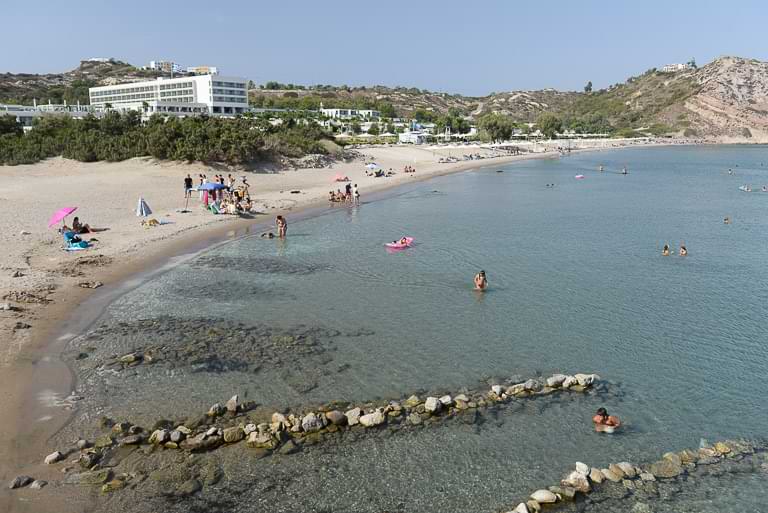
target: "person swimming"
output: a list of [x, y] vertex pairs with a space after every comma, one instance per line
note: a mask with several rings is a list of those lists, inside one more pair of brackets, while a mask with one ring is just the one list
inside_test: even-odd
[[679, 255], [682, 256], [687, 256], [688, 253], [687, 250], [686, 246], [683, 244], [680, 245]]
[[731, 221], [729, 217], [725, 217], [723, 221], [725, 225], [726, 224], [730, 224], [731, 222]]
[[621, 426], [621, 422], [617, 417], [609, 415], [606, 409], [601, 407], [597, 411], [592, 420], [595, 426], [596, 432], [613, 433]]
[[662, 251], [662, 256], [669, 256], [670, 254], [670, 249], [668, 244], [665, 244]]
[[402, 237], [399, 242], [399, 244], [406, 245], [408, 244], [408, 241], [406, 237]]
[[484, 270], [482, 270], [474, 276], [474, 280], [475, 290], [483, 291], [488, 287], [488, 283], [486, 275]]

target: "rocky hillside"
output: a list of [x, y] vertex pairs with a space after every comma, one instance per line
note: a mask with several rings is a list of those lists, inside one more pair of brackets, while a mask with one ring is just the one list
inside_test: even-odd
[[0, 73], [0, 103], [32, 104], [33, 100], [42, 103], [55, 103], [59, 104], [65, 101], [69, 103], [88, 103], [88, 87], [133, 81], [158, 76], [155, 72], [141, 70], [129, 64], [116, 60], [106, 62], [82, 61], [76, 69], [64, 73], [48, 74], [22, 74]]
[[768, 63], [759, 61], [733, 57], [722, 57], [691, 74], [699, 87], [696, 93], [686, 98], [681, 105], [670, 108], [668, 112], [679, 112], [678, 116], [685, 115], [689, 122], [691, 129], [703, 135], [728, 140], [750, 140], [756, 142], [768, 142]]
[[[676, 73], [664, 73], [654, 69], [603, 90], [586, 93], [549, 90], [497, 92], [480, 98], [401, 87], [336, 87], [251, 89], [250, 98], [253, 106], [317, 109], [321, 104], [326, 107], [376, 108], [386, 112], [388, 116], [410, 116], [419, 111], [440, 114], [452, 113], [476, 119], [487, 113], [503, 114], [518, 122], [534, 121], [541, 113], [550, 112], [560, 116], [568, 127], [589, 131], [608, 129], [630, 132], [637, 129], [656, 134], [686, 135], [722, 140], [768, 142], [768, 63], [735, 57], [722, 57], [700, 68]], [[31, 103], [34, 97], [39, 102], [87, 102], [87, 89], [92, 86], [131, 81], [157, 76], [154, 72], [142, 71], [129, 64], [115, 60], [108, 62], [83, 61], [77, 69], [65, 73], [41, 75], [0, 73], [0, 102]]]

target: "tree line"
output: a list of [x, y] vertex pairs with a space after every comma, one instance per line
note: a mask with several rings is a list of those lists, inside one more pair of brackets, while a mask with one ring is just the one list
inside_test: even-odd
[[266, 119], [251, 116], [232, 119], [203, 116], [180, 118], [155, 115], [143, 123], [140, 113], [132, 111], [121, 113], [112, 111], [100, 118], [89, 116], [80, 120], [61, 115], [49, 115], [36, 119], [33, 128], [25, 134], [13, 116], [0, 116], [0, 164], [7, 165], [29, 164], [51, 157], [59, 156], [84, 162], [103, 161], [120, 161], [135, 157], [149, 156], [165, 160], [220, 162], [231, 164], [243, 164], [277, 155], [296, 157], [309, 153], [326, 153], [319, 141], [330, 136], [316, 123], [288, 119], [275, 126]]

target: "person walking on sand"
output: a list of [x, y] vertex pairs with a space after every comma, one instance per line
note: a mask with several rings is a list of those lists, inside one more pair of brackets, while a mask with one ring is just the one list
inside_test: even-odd
[[360, 195], [359, 191], [358, 186], [357, 184], [354, 184], [353, 189], [353, 200], [355, 205], [359, 205], [360, 203]]
[[482, 270], [474, 276], [474, 280], [475, 290], [482, 291], [486, 290], [488, 286], [487, 278], [484, 270]]
[[191, 197], [191, 191], [193, 187], [193, 179], [192, 179], [190, 174], [187, 174], [186, 179], [185, 177], [184, 182], [185, 198], [187, 198]]
[[285, 238], [287, 231], [287, 223], [285, 219], [281, 214], [276, 217], [276, 227], [278, 234], [278, 238]]

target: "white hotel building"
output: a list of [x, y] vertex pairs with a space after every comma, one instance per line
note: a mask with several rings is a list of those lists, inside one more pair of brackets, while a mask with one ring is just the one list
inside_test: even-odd
[[201, 75], [168, 79], [160, 78], [155, 80], [89, 88], [90, 104], [98, 110], [105, 110], [108, 104], [113, 110], [124, 111], [131, 110], [142, 111], [148, 116], [156, 113], [183, 116], [205, 114], [219, 116], [234, 116], [248, 111], [247, 80], [242, 78], [224, 77], [216, 75]]

